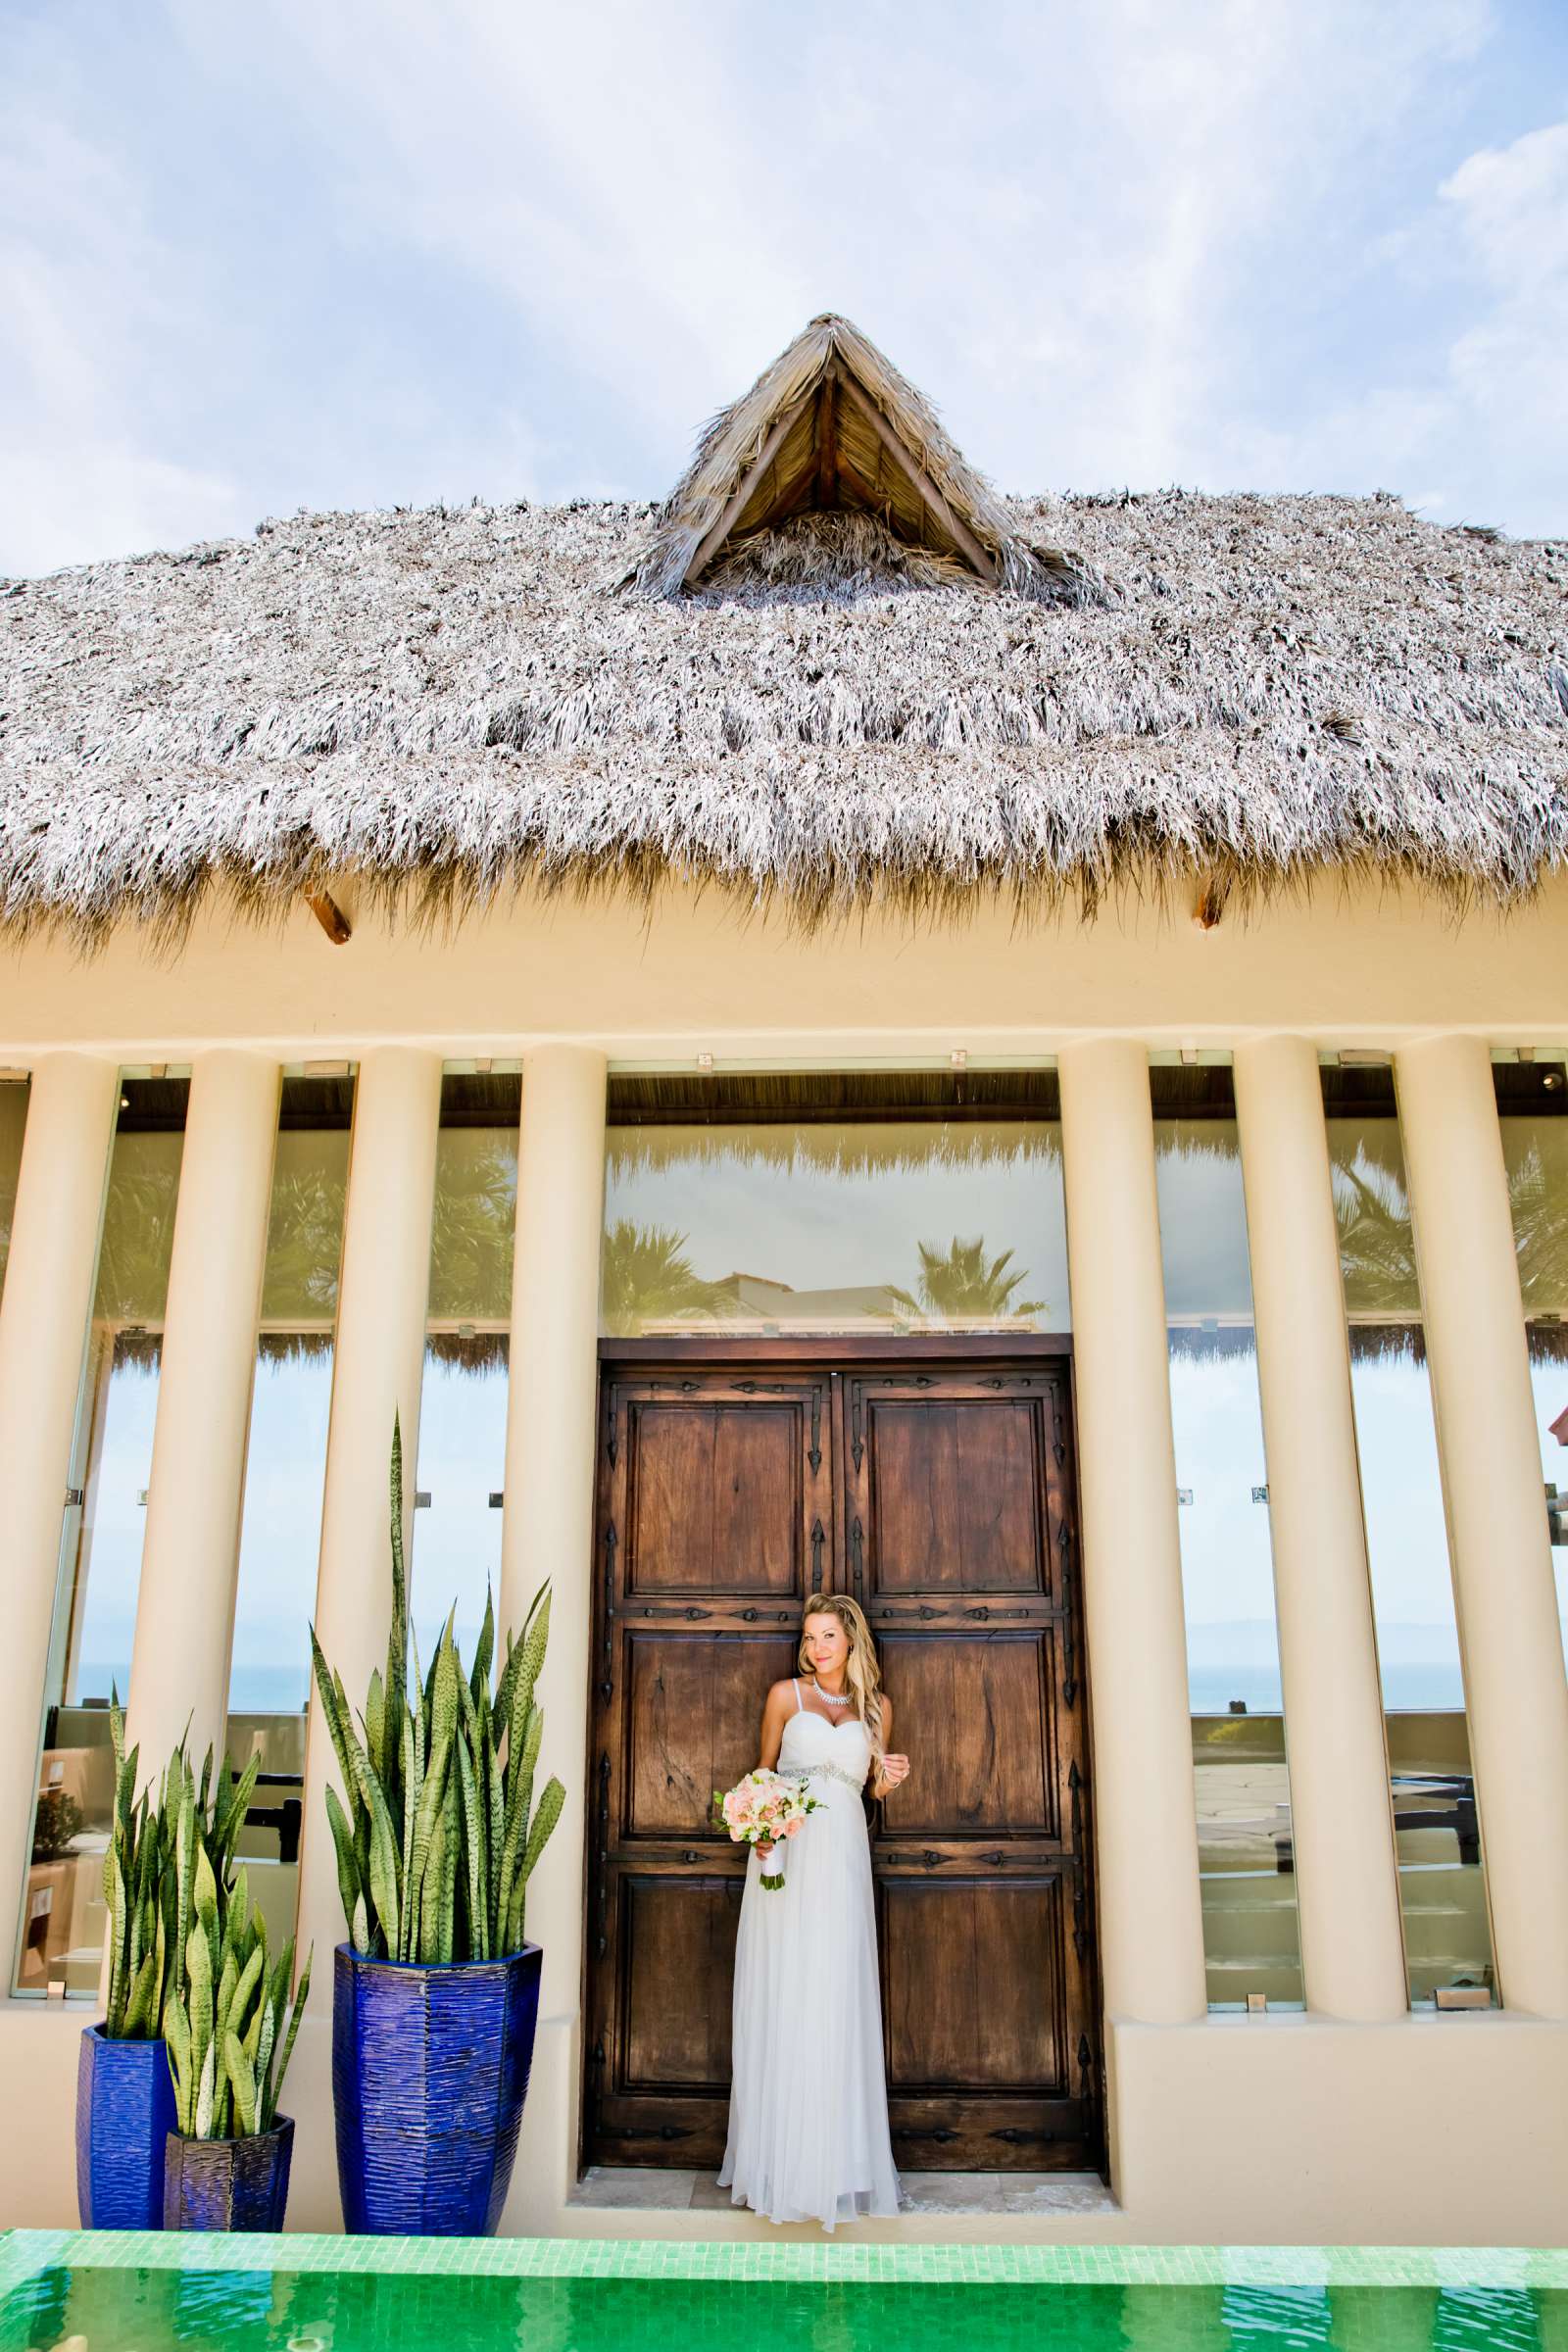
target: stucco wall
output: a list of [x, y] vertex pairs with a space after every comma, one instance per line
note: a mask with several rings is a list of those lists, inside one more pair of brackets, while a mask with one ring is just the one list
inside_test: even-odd
[[1463, 921], [1422, 895], [1320, 882], [1312, 895], [1227, 916], [1210, 933], [1131, 895], [1094, 920], [1015, 924], [1004, 906], [953, 928], [876, 921], [803, 938], [777, 914], [743, 918], [712, 895], [668, 894], [655, 906], [526, 902], [467, 920], [456, 937], [420, 934], [367, 912], [347, 946], [333, 947], [303, 904], [282, 927], [260, 932], [215, 911], [201, 917], [176, 960], [128, 936], [87, 959], [65, 942], [40, 942], [0, 956], [0, 1054], [60, 1043], [122, 1047], [171, 1059], [199, 1043], [244, 1038], [309, 1051], [389, 1036], [437, 1040], [452, 1054], [506, 1054], [529, 1036], [592, 1038], [616, 1058], [684, 1060], [706, 1049], [731, 1059], [1040, 1052], [1082, 1032], [1122, 1031], [1165, 1043], [1231, 1044], [1238, 1036], [1281, 1027], [1312, 1033], [1321, 1044], [1390, 1043], [1433, 1029], [1482, 1029], [1510, 1044], [1568, 1036], [1568, 876], [1506, 918], [1481, 908]]
[[[267, 933], [206, 915], [175, 958], [127, 937], [94, 958], [46, 941], [0, 955], [0, 1066], [25, 1065], [35, 1052], [74, 1045], [128, 1063], [179, 1062], [213, 1044], [246, 1042], [282, 1061], [353, 1055], [377, 1042], [406, 1039], [449, 1058], [514, 1055], [543, 1038], [577, 1039], [623, 1062], [821, 1062], [1049, 1054], [1094, 1034], [1127, 1035], [1152, 1046], [1225, 1046], [1285, 1029], [1322, 1046], [1394, 1048], [1439, 1032], [1464, 1032], [1500, 1046], [1568, 1042], [1568, 881], [1506, 919], [1479, 911], [1462, 924], [1421, 896], [1321, 885], [1315, 897], [1227, 917], [1209, 934], [1132, 897], [1096, 921], [1017, 926], [999, 908], [953, 929], [877, 923], [802, 938], [778, 918], [743, 920], [713, 898], [669, 894], [649, 913], [624, 905], [524, 904], [467, 922], [455, 938], [397, 928], [367, 912], [347, 946], [334, 949], [305, 907]], [[1568, 2024], [1501, 2014], [1355, 2025], [1310, 2014], [1152, 2026], [1108, 2020], [1107, 2068], [1116, 2218], [1019, 2219], [1005, 2233], [1173, 2239], [1532, 2242], [1559, 2235], [1568, 2190]], [[0, 2090], [18, 2127], [0, 2142], [0, 2222], [61, 2224], [74, 2211], [70, 2124], [80, 2013], [0, 2002]], [[509, 2227], [543, 2230], [728, 2235], [762, 2230], [743, 2216], [580, 2214], [567, 2207], [580, 2058], [574, 2019], [561, 2011], [545, 2020]], [[292, 2225], [334, 2227], [326, 2023], [319, 2007], [302, 2035], [287, 2101], [301, 2122]], [[560, 1903], [580, 1910], [580, 1852], [562, 1856]], [[904, 2235], [963, 2234], [946, 2219], [885, 2226]], [[563, 1658], [586, 1642], [586, 1626], [572, 1626]], [[1004, 2234], [977, 2218], [970, 2234]]]

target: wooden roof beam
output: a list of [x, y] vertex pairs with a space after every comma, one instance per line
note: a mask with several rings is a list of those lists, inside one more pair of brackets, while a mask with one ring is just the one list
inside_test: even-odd
[[304, 893], [307, 904], [332, 945], [345, 945], [352, 935], [352, 927], [347, 917], [330, 895], [323, 890]]
[[717, 519], [698, 547], [683, 574], [682, 585], [693, 586], [713, 559], [745, 510], [756, 488], [760, 485], [811, 395], [808, 393], [776, 418], [752, 467], [745, 474]]
[[892, 462], [905, 476], [979, 576], [992, 588], [1000, 586], [1000, 577], [995, 562], [962, 521], [954, 514], [939, 489], [906, 449], [881, 412], [847, 369], [829, 368], [857, 410], [871, 425]]
[[836, 371], [830, 368], [825, 374], [819, 391], [815, 421], [816, 476], [816, 503], [819, 512], [832, 512], [839, 506], [839, 470], [835, 407], [837, 384]]

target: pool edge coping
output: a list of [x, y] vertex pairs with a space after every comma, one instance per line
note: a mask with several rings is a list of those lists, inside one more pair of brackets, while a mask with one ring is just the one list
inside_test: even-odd
[[76, 2268], [423, 2276], [747, 2281], [1295, 2287], [1568, 2288], [1568, 2249], [1516, 2247], [1234, 2246], [800, 2243], [572, 2238], [385, 2238], [307, 2233], [252, 2234], [13, 2230], [0, 2234], [0, 2297], [61, 2262]]

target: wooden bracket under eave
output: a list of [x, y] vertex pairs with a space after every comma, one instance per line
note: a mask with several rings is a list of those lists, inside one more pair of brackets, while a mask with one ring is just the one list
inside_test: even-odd
[[1205, 877], [1192, 914], [1194, 927], [1202, 932], [1211, 931], [1219, 925], [1232, 888], [1231, 878], [1210, 874]]
[[348, 919], [332, 897], [324, 891], [305, 893], [306, 902], [332, 945], [346, 944], [352, 936], [352, 927]]

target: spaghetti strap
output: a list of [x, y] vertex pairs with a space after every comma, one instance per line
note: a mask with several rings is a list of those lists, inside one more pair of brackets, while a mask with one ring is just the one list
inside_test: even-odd
[[798, 1713], [804, 1711], [799, 1678], [792, 1678], [792, 1687], [794, 1690], [796, 1701], [796, 1708]]

